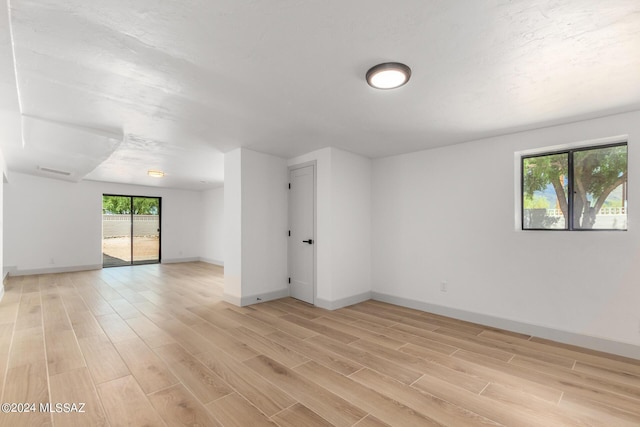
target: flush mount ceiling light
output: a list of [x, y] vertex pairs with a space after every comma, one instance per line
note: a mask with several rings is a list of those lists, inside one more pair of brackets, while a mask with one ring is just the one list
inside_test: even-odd
[[164, 177], [165, 173], [163, 171], [155, 170], [148, 170], [148, 173], [147, 171], [148, 176], [156, 178], [160, 178]]
[[405, 64], [393, 62], [389, 62], [376, 65], [367, 71], [366, 76], [367, 83], [372, 87], [379, 89], [391, 89], [399, 87], [405, 84], [409, 81], [411, 74], [411, 69]]

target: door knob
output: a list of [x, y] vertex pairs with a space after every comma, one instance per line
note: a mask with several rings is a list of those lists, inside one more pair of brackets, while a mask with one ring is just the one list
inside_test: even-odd
[[313, 244], [313, 240], [311, 239], [307, 240], [302, 241], [305, 243], [312, 244]]

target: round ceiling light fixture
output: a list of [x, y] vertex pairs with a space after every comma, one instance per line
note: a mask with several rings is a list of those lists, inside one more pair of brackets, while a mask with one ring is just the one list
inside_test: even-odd
[[386, 63], [378, 64], [367, 71], [366, 76], [367, 83], [372, 87], [379, 89], [393, 89], [404, 85], [409, 81], [411, 74], [411, 69], [405, 64], [394, 62], [388, 62]]
[[165, 173], [163, 171], [157, 170], [148, 170], [148, 173], [147, 171], [148, 176], [156, 178], [160, 178], [164, 177]]

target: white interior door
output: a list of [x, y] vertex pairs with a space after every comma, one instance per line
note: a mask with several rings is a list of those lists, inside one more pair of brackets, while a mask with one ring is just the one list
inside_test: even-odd
[[315, 287], [315, 249], [316, 245], [315, 238], [315, 164], [290, 170], [289, 214], [290, 232], [288, 250], [289, 254], [289, 269], [291, 292], [290, 296], [314, 305]]

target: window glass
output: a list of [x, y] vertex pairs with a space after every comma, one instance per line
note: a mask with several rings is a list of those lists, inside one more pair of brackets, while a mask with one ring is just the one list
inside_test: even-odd
[[554, 154], [523, 158], [523, 229], [566, 229], [568, 225], [568, 153]]
[[573, 207], [574, 229], [627, 229], [626, 207], [627, 203], [627, 146], [615, 146], [613, 147], [597, 148], [575, 151], [573, 158], [573, 174], [574, 180]]

